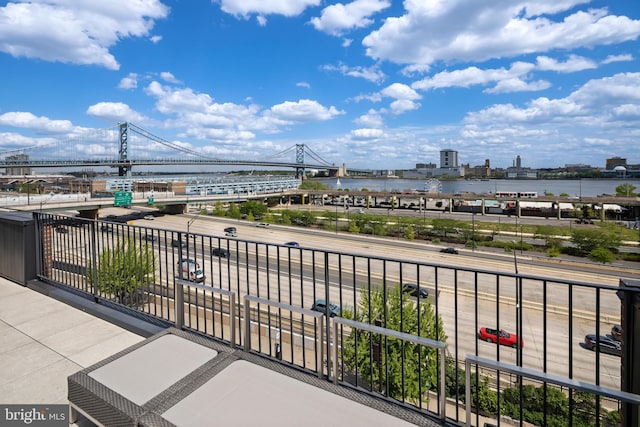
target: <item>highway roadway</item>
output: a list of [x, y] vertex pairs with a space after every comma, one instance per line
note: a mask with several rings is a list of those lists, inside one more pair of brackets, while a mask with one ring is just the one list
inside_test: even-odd
[[[167, 215], [150, 220], [135, 220], [134, 225], [156, 229], [189, 232], [197, 235], [207, 284], [237, 291], [242, 295], [249, 293], [308, 308], [316, 298], [325, 298], [325, 280], [329, 285], [330, 300], [346, 307], [356, 307], [361, 288], [412, 282], [427, 288], [445, 326], [449, 354], [462, 361], [468, 353], [516, 363], [516, 350], [475, 339], [480, 326], [500, 327], [511, 332], [516, 331], [515, 277], [497, 275], [496, 273], [513, 274], [516, 264], [522, 277], [522, 308], [523, 365], [553, 373], [620, 389], [620, 357], [600, 353], [596, 363], [596, 353], [581, 347], [585, 335], [596, 330], [596, 298], [599, 298], [600, 333], [606, 335], [613, 324], [620, 323], [620, 302], [613, 291], [600, 291], [573, 286], [571, 311], [567, 286], [559, 283], [568, 281], [617, 286], [621, 277], [640, 279], [638, 270], [606, 268], [592, 264], [578, 265], [560, 262], [549, 262], [519, 254], [490, 252], [459, 249], [459, 255], [439, 253], [442, 246], [396, 239], [388, 239], [274, 225], [264, 229], [243, 221], [195, 215]], [[161, 231], [161, 238], [153, 243], [159, 258], [175, 257], [178, 250], [162, 240], [165, 235]], [[229, 259], [210, 256], [209, 246], [219, 243], [232, 251]], [[229, 226], [237, 227], [237, 238], [226, 237], [223, 229]], [[303, 249], [274, 246], [295, 240]], [[285, 280], [276, 273], [278, 269], [292, 271], [291, 278]], [[539, 280], [528, 279], [529, 275], [548, 278], [545, 289]], [[365, 257], [380, 257], [387, 261], [369, 263]], [[328, 250], [326, 271], [324, 252], [315, 252], [309, 249]], [[217, 236], [213, 241], [201, 236]]]
[[[545, 369], [556, 374], [596, 383], [596, 353], [582, 347], [584, 336], [596, 330], [596, 298], [599, 298], [600, 334], [607, 334], [612, 325], [620, 323], [620, 302], [613, 291], [599, 291], [573, 286], [570, 311], [569, 290], [563, 281], [582, 282], [617, 287], [621, 278], [640, 279], [638, 270], [554, 261], [549, 262], [519, 254], [476, 251], [460, 249], [458, 255], [439, 253], [442, 246], [396, 239], [387, 239], [275, 225], [259, 229], [254, 223], [213, 217], [185, 215], [157, 217], [154, 221], [142, 220], [135, 221], [136, 225], [157, 228], [186, 231], [188, 222], [190, 232], [221, 237], [223, 246], [227, 243], [223, 229], [231, 225], [238, 229], [238, 238], [228, 238], [233, 255], [228, 259], [204, 261], [206, 273], [215, 286], [231, 287], [248, 279], [251, 283], [245, 291], [264, 296], [278, 297], [291, 304], [309, 306], [315, 298], [324, 298], [324, 274], [318, 268], [324, 261], [318, 254], [306, 249], [326, 250], [337, 254], [329, 254], [330, 300], [351, 307], [358, 303], [358, 289], [367, 285], [380, 286], [385, 281], [390, 287], [399, 283], [418, 282], [429, 290], [445, 325], [449, 353], [462, 361], [465, 354], [477, 354], [515, 363], [516, 350], [474, 339], [479, 326], [495, 327], [498, 317], [501, 328], [516, 332], [515, 278], [502, 276], [498, 279], [494, 273], [513, 273], [516, 262], [520, 275], [547, 277], [545, 307], [544, 288], [538, 280], [523, 279], [522, 311], [523, 365], [541, 370]], [[598, 357], [599, 384], [615, 388], [620, 386], [620, 357], [601, 353]], [[266, 252], [262, 244], [280, 244], [296, 240], [304, 250], [269, 246], [270, 261], [256, 256], [256, 247], [262, 257]], [[278, 261], [280, 269], [290, 267], [293, 273], [290, 283], [281, 283], [275, 272]], [[386, 263], [369, 266], [364, 257], [387, 258]], [[355, 254], [363, 257], [339, 257], [337, 253]], [[248, 245], [242, 242], [236, 247], [236, 240], [254, 242]], [[432, 266], [420, 266], [414, 263], [429, 263]], [[487, 273], [475, 274], [473, 268]]]

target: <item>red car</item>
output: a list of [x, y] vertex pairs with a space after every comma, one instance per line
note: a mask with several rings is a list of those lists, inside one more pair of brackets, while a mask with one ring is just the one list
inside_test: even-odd
[[[510, 346], [516, 348], [518, 341], [518, 337], [514, 334], [503, 330], [499, 330], [483, 327], [482, 327], [478, 334], [479, 338], [485, 341], [495, 343], [499, 342], [502, 345]], [[524, 346], [524, 341], [520, 338], [520, 347], [523, 348]]]

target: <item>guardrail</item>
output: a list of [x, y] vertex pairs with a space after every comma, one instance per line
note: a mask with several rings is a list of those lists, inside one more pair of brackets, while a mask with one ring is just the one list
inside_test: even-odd
[[231, 347], [235, 349], [236, 343], [236, 314], [238, 303], [235, 292], [223, 289], [215, 288], [209, 286], [203, 285], [182, 279], [176, 279], [176, 289], [174, 301], [175, 317], [175, 327], [178, 329], [183, 329], [184, 325], [184, 287], [193, 288], [214, 294], [218, 294], [228, 296], [229, 300], [229, 316], [230, 338], [229, 342]]
[[[207, 234], [193, 232], [184, 240], [184, 231], [154, 227], [154, 222], [127, 223], [96, 221], [42, 213], [35, 213], [35, 244], [36, 272], [39, 279], [135, 315], [184, 327], [188, 320], [202, 322], [192, 325], [197, 332], [211, 335], [199, 327], [221, 318], [225, 335], [228, 321], [234, 336], [229, 342], [236, 346], [251, 345], [251, 334], [241, 337], [252, 320], [260, 326], [257, 345], [260, 354], [332, 378], [336, 360], [324, 367], [324, 360], [333, 358], [330, 315], [335, 311], [337, 324], [349, 328], [340, 313], [348, 309], [359, 322], [372, 323], [378, 318], [380, 331], [373, 324], [368, 327], [380, 334], [403, 327], [394, 325], [388, 309], [393, 298], [400, 298], [399, 288], [407, 282], [429, 291], [429, 296], [402, 295], [412, 301], [416, 313], [433, 320], [433, 325], [447, 337], [447, 360], [455, 370], [456, 379], [468, 353], [517, 364], [530, 369], [563, 375], [613, 388], [624, 387], [623, 380], [633, 367], [630, 357], [619, 359], [596, 351], [592, 360], [581, 356], [591, 348], [585, 347], [580, 336], [584, 331], [605, 336], [613, 325], [622, 325], [620, 291], [628, 295], [630, 301], [640, 298], [640, 286], [629, 288], [557, 277], [515, 274], [488, 265], [483, 269], [449, 263], [448, 259], [426, 248], [418, 259], [399, 251], [389, 250], [387, 257], [303, 247], [291, 248], [276, 243], [224, 236], [219, 225]], [[525, 344], [536, 340], [536, 345], [526, 345], [518, 355], [507, 343], [498, 346], [494, 337], [479, 337], [478, 331], [483, 327], [522, 333]], [[180, 260], [185, 256], [197, 260], [206, 276], [205, 283], [199, 284], [181, 279]], [[119, 262], [135, 253], [143, 274], [122, 278], [120, 265], [132, 267], [134, 262]], [[273, 341], [264, 349], [261, 339], [281, 331], [281, 353], [273, 353]], [[456, 385], [447, 388], [451, 401], [464, 401], [464, 387]], [[320, 299], [334, 307], [323, 314], [308, 309]], [[380, 315], [370, 317], [370, 303], [377, 294]], [[401, 332], [415, 339], [426, 329], [411, 328]], [[452, 413], [450, 405], [449, 416], [457, 422], [464, 422], [463, 411]], [[416, 400], [402, 403], [424, 412], [437, 410], [414, 405]], [[213, 254], [215, 248], [227, 249], [225, 257]], [[246, 311], [253, 304], [242, 325], [242, 302]], [[256, 304], [264, 304], [270, 309], [255, 311]], [[371, 383], [371, 378], [358, 378], [356, 382]], [[380, 390], [371, 388], [368, 392], [380, 397]], [[622, 360], [626, 373], [617, 375]], [[461, 254], [457, 260], [461, 264], [468, 258]], [[284, 316], [279, 310], [290, 310], [291, 316]], [[631, 338], [625, 341], [625, 348], [630, 349]], [[406, 373], [400, 372], [400, 382], [404, 381]], [[443, 334], [430, 337], [444, 340]]]
[[477, 365], [486, 367], [518, 376], [556, 385], [569, 388], [575, 390], [582, 391], [636, 405], [640, 405], [640, 395], [617, 390], [573, 379], [547, 373], [528, 368], [518, 366], [473, 355], [467, 354], [465, 362], [466, 381], [465, 384], [465, 399], [466, 425], [471, 427], [471, 365]]
[[446, 421], [446, 343], [405, 333], [400, 332], [340, 317], [333, 317], [333, 380], [336, 385], [339, 381], [338, 374], [339, 344], [339, 327], [342, 325], [361, 330], [382, 335], [393, 338], [414, 343], [418, 345], [434, 348], [439, 351], [439, 358], [440, 362], [438, 391], [439, 399], [439, 412], [441, 421]]
[[[316, 349], [316, 367], [318, 378], [322, 378], [324, 373], [323, 370], [323, 344], [324, 338], [323, 334], [324, 314], [319, 312], [266, 299], [249, 295], [245, 295], [243, 299], [244, 301], [244, 314], [243, 318], [245, 334], [244, 335], [244, 350], [248, 352], [252, 351], [251, 340], [251, 302], [287, 310], [308, 316], [313, 316], [316, 320], [316, 329], [315, 333]], [[304, 353], [304, 339], [302, 343]]]

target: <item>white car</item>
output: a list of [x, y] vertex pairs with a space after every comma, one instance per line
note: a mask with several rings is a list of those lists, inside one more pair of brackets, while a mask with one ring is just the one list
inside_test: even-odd
[[257, 227], [262, 228], [267, 228], [269, 227], [269, 223], [266, 223], [262, 222], [257, 224]]
[[152, 215], [145, 215], [143, 218], [143, 219], [148, 220], [154, 220], [154, 216]]

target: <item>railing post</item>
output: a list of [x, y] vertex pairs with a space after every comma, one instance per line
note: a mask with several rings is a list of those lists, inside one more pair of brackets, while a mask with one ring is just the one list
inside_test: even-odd
[[93, 221], [91, 224], [91, 235], [92, 233], [91, 242], [91, 279], [93, 284], [92, 288], [92, 292], [95, 303], [98, 301], [98, 290], [97, 261], [98, 254], [97, 245], [98, 239], [97, 222]]
[[178, 281], [174, 281], [174, 303], [175, 321], [175, 325], [177, 329], [182, 329], [184, 325], [184, 289], [183, 285], [179, 279]]
[[231, 348], [236, 348], [236, 320], [237, 322], [236, 315], [237, 303], [236, 296], [235, 292], [230, 295], [229, 310], [229, 317], [230, 317], [229, 321], [231, 337], [230, 338], [230, 342]]
[[[331, 376], [330, 353], [331, 353], [330, 348], [331, 343], [330, 342], [330, 322], [329, 320], [331, 315], [330, 308], [330, 295], [329, 291], [330, 287], [330, 280], [329, 257], [329, 253], [325, 251], [324, 256], [324, 279], [326, 308], [325, 311], [326, 322], [327, 354], [327, 376], [330, 377]], [[321, 352], [322, 354], [322, 340], [320, 343]]]
[[[640, 328], [640, 293], [633, 291], [640, 288], [640, 281], [628, 279], [621, 279], [619, 283], [620, 290], [617, 293], [621, 301], [621, 314], [622, 340], [624, 344], [622, 348], [622, 374], [621, 383], [623, 391], [631, 393], [640, 394], [640, 340], [636, 339], [638, 328]], [[623, 425], [637, 425], [640, 421], [640, 406], [623, 403], [621, 412]]]
[[334, 384], [338, 385], [338, 358], [339, 354], [338, 347], [338, 333], [339, 329], [338, 326], [338, 322], [333, 322], [333, 338], [332, 336], [333, 344], [333, 380]]
[[245, 295], [244, 300], [244, 314], [243, 319], [245, 332], [244, 351], [248, 352], [251, 351], [251, 333], [250, 310], [250, 305], [248, 295]]
[[[316, 353], [316, 362], [318, 374], [318, 378], [322, 378], [324, 369], [323, 368], [324, 352], [324, 348], [323, 344], [324, 340], [324, 317], [320, 317], [317, 324], [318, 324], [319, 334], [317, 329], [316, 332], [316, 340], [320, 340], [317, 343], [317, 347], [321, 350]], [[330, 376], [330, 370], [329, 365], [330, 359], [327, 353], [327, 375]], [[330, 340], [328, 335], [327, 338], [327, 345], [330, 346]], [[327, 318], [327, 326], [329, 329], [329, 322]]]
[[470, 385], [471, 379], [471, 372], [470, 374], [471, 363], [468, 357], [465, 361], [465, 400], [466, 422], [466, 426], [471, 426], [471, 383]]
[[439, 404], [441, 409], [441, 417], [440, 417], [443, 422], [446, 420], [446, 348], [444, 347], [440, 349], [440, 356], [441, 360], [440, 367], [440, 391], [439, 389], [440, 396], [440, 400]]

